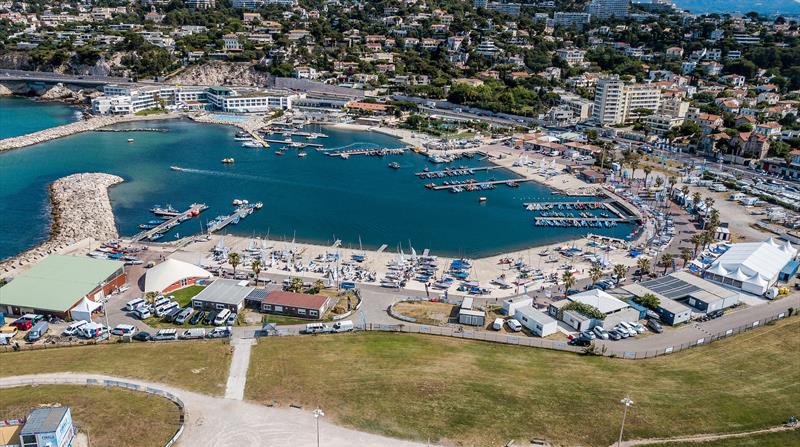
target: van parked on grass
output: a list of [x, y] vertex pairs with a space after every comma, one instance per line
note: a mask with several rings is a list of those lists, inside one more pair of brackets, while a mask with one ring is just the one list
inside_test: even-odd
[[176, 340], [177, 338], [177, 329], [161, 329], [153, 336], [153, 340], [159, 341]]
[[143, 306], [138, 309], [137, 309], [131, 314], [135, 317], [141, 320], [143, 320], [147, 318], [150, 318], [152, 314], [149, 308]]
[[174, 309], [178, 308], [179, 306], [177, 302], [172, 301], [168, 303], [155, 308], [155, 315], [158, 317], [162, 317]]
[[156, 298], [153, 304], [153, 307], [156, 308], [163, 305], [168, 304], [171, 300], [167, 297], [161, 296]]
[[46, 334], [49, 329], [49, 325], [46, 321], [42, 320], [37, 323], [33, 326], [25, 337], [28, 342], [32, 343], [42, 338]]
[[231, 312], [227, 309], [222, 309], [217, 315], [214, 320], [214, 325], [221, 325], [225, 323], [227, 319]]
[[125, 309], [128, 311], [133, 311], [137, 309], [138, 307], [147, 303], [147, 301], [142, 298], [137, 298], [127, 302], [126, 305]]

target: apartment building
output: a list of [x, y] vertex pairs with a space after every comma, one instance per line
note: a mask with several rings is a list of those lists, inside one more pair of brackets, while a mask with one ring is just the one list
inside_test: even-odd
[[593, 19], [604, 20], [612, 18], [616, 18], [619, 19], [628, 17], [630, 8], [630, 0], [593, 0], [586, 9]]
[[659, 109], [661, 93], [657, 86], [646, 84], [627, 84], [615, 76], [598, 80], [595, 92], [593, 119], [599, 123], [612, 125], [624, 123], [639, 117], [647, 111], [651, 113]]

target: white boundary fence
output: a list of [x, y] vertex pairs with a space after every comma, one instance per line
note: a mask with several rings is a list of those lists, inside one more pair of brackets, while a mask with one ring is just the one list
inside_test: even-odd
[[46, 379], [20, 379], [13, 382], [0, 385], [0, 388], [11, 388], [27, 386], [46, 385], [76, 385], [99, 386], [110, 388], [121, 388], [134, 391], [143, 392], [161, 397], [169, 400], [175, 404], [180, 409], [179, 424], [179, 428], [169, 441], [165, 445], [165, 447], [170, 447], [174, 445], [183, 433], [187, 414], [183, 401], [179, 398], [171, 393], [152, 387], [139, 385], [128, 382], [116, 380], [80, 379], [75, 378], [50, 378]]

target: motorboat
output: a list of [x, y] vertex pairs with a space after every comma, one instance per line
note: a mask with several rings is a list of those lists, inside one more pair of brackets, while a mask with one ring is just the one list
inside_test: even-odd
[[306, 157], [307, 155], [307, 153], [305, 152], [298, 152], [297, 156], [301, 158]]
[[388, 167], [394, 169], [399, 169], [400, 167], [399, 163], [395, 162], [392, 162], [388, 164]]
[[231, 157], [229, 157], [221, 160], [222, 163], [225, 164], [231, 164], [235, 163], [235, 159]]

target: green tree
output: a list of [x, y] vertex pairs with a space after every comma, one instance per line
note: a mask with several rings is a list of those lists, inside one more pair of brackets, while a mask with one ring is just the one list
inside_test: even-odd
[[591, 280], [593, 286], [595, 285], [597, 281], [601, 279], [603, 275], [603, 273], [600, 267], [598, 266], [593, 266], [589, 271], [589, 276]]
[[231, 252], [228, 256], [228, 263], [232, 266], [234, 277], [236, 274], [236, 270], [238, 266], [241, 262], [241, 257], [239, 253], [235, 252]]
[[680, 252], [680, 256], [683, 261], [683, 267], [685, 268], [690, 260], [693, 258], [693, 254], [691, 250], [687, 247], [681, 247]]
[[302, 291], [303, 286], [303, 282], [301, 278], [297, 277], [293, 277], [290, 282], [288, 289], [293, 292], [298, 293]]
[[254, 259], [251, 264], [251, 268], [255, 276], [255, 279], [256, 287], [258, 286], [259, 276], [260, 273], [262, 268], [262, 263], [261, 259]]
[[619, 285], [625, 278], [627, 274], [627, 268], [625, 265], [621, 264], [616, 264], [613, 269], [613, 273], [616, 277], [616, 285]]
[[651, 293], [647, 293], [640, 297], [635, 297], [634, 301], [652, 310], [657, 310], [660, 304], [660, 299], [655, 295]]
[[640, 257], [637, 261], [637, 266], [639, 270], [639, 276], [642, 277], [646, 275], [650, 272], [651, 264], [650, 259], [645, 257]]
[[574, 276], [571, 271], [567, 270], [562, 275], [561, 279], [564, 284], [565, 290], [565, 296], [567, 296], [567, 292], [575, 285], [576, 281], [576, 280]]
[[669, 267], [672, 266], [673, 259], [673, 255], [670, 253], [663, 253], [661, 257], [661, 263], [664, 268], [664, 274], [666, 274]]

